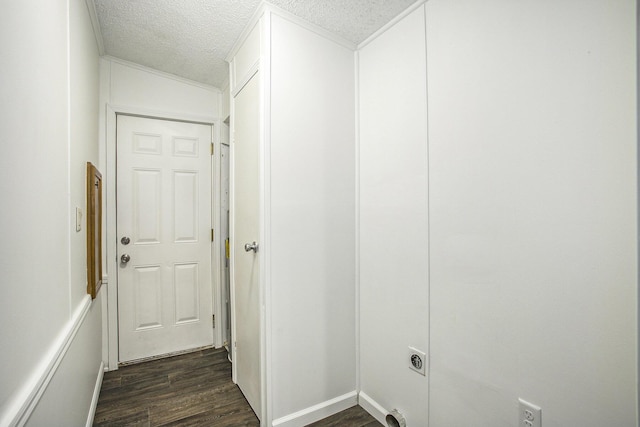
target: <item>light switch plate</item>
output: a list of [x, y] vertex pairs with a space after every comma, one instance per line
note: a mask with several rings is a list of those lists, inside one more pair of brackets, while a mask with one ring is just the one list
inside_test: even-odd
[[76, 232], [78, 232], [82, 230], [82, 222], [83, 212], [81, 208], [80, 207], [76, 207]]

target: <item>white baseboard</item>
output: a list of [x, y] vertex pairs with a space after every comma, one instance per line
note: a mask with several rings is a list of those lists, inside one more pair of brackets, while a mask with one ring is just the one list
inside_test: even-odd
[[332, 415], [349, 408], [357, 405], [357, 393], [354, 391], [335, 398], [310, 407], [289, 415], [277, 419], [272, 422], [273, 427], [302, 427]]
[[87, 295], [81, 302], [69, 321], [60, 332], [54, 343], [44, 355], [30, 376], [20, 389], [12, 397], [11, 401], [6, 404], [4, 413], [0, 414], [0, 426], [23, 426], [27, 421], [39, 401], [61, 362], [68, 350], [73, 340], [84, 321], [91, 305], [91, 297]]
[[358, 398], [358, 402], [360, 406], [364, 409], [378, 421], [382, 424], [386, 426], [386, 421], [385, 419], [388, 411], [385, 409], [373, 399], [363, 392], [360, 392]]
[[105, 369], [105, 364], [101, 361], [92, 398], [89, 413], [87, 418], [86, 427], [92, 427], [94, 419], [99, 397], [100, 392], [103, 378]]

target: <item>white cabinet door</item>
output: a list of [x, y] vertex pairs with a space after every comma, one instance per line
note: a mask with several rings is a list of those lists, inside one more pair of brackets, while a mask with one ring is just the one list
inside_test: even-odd
[[[257, 73], [236, 96], [234, 100], [234, 135], [232, 147], [233, 152], [232, 259], [232, 300], [234, 313], [232, 327], [235, 332], [233, 360], [235, 365], [236, 381], [257, 416], [261, 419], [260, 316], [260, 293], [259, 282], [260, 270], [259, 253], [259, 217], [260, 203], [259, 196], [260, 174], [259, 156], [260, 130], [260, 79]], [[244, 245], [258, 243], [258, 251], [246, 251]]]
[[119, 115], [117, 121], [117, 188], [118, 284], [119, 362], [124, 362], [213, 345], [211, 266], [211, 126]]

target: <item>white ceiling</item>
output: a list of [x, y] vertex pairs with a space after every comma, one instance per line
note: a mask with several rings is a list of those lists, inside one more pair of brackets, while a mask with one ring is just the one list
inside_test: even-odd
[[[93, 0], [100, 28], [105, 54], [199, 82], [219, 87], [227, 80], [228, 68], [225, 58], [242, 31], [261, 2], [257, 0]], [[356, 44], [361, 42], [414, 2], [416, 0], [273, 0], [269, 2]]]

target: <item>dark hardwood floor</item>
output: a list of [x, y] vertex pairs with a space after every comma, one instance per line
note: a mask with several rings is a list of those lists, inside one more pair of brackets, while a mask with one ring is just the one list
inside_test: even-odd
[[359, 406], [355, 406], [346, 410], [317, 422], [308, 425], [307, 427], [380, 427], [382, 425], [363, 409]]
[[[94, 427], [119, 426], [154, 427], [163, 426], [259, 427], [259, 422], [239, 389], [231, 380], [231, 368], [225, 349], [209, 349], [183, 355], [121, 367], [116, 371], [105, 373], [94, 420]], [[373, 427], [382, 425], [362, 409], [356, 406], [333, 416], [309, 425], [315, 427]]]

